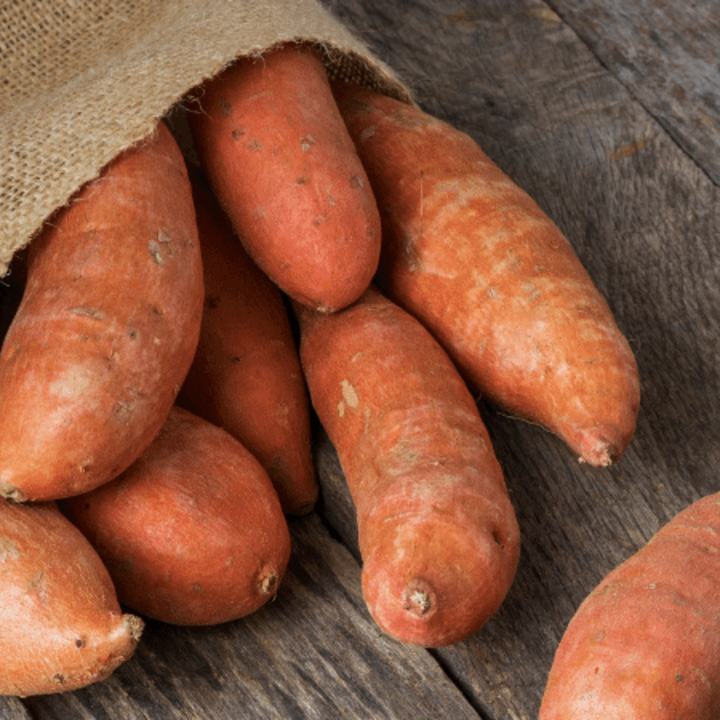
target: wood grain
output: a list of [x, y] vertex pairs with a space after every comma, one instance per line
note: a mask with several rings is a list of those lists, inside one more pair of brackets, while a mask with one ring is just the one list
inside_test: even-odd
[[549, 4], [567, 22], [614, 76], [618, 78], [673, 139], [716, 183], [720, 182], [720, 126], [717, 121], [720, 110], [720, 80], [717, 39], [720, 34], [720, 15], [716, 4], [708, 1], [687, 3], [652, 0], [640, 0], [630, 3], [619, 0], [550, 0]]

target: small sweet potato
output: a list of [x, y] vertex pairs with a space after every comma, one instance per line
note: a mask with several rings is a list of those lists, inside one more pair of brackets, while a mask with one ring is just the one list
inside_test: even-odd
[[234, 620], [255, 611], [275, 595], [290, 555], [290, 534], [273, 485], [257, 459], [228, 433], [176, 405], [151, 445], [131, 467], [113, 481], [80, 496], [65, 499], [60, 503], [64, 513], [82, 531], [107, 565], [120, 601], [139, 614], [177, 625], [209, 625]]
[[539, 717], [543, 720], [716, 720], [720, 707], [720, 492], [695, 502], [662, 527], [644, 547], [607, 575], [582, 603], [571, 620], [558, 647], [547, 683]]
[[480, 628], [499, 607], [514, 578], [519, 555], [520, 537], [514, 511], [489, 437], [470, 392], [445, 351], [418, 321], [371, 287], [353, 306], [328, 316], [297, 305], [301, 331], [301, 357], [313, 405], [336, 450], [357, 510], [364, 598], [373, 617], [384, 631], [402, 642], [432, 647], [458, 642]]
[[75, 690], [106, 678], [121, 664], [133, 655], [143, 629], [143, 621], [133, 615], [122, 613], [108, 572], [95, 551], [78, 530], [59, 512], [54, 502], [20, 505], [0, 498], [0, 654], [0, 695], [26, 696]]
[[634, 433], [639, 404], [639, 382], [636, 361], [607, 304], [561, 231], [526, 193], [513, 183], [482, 151], [472, 138], [413, 106], [348, 84], [334, 86], [339, 106], [366, 169], [379, 204], [382, 221], [383, 247], [377, 282], [391, 298], [422, 321], [447, 350], [474, 389], [514, 415], [545, 426], [565, 440], [582, 461], [595, 465], [609, 465], [622, 455]]
[[305, 514], [313, 508], [318, 492], [312, 456], [309, 399], [289, 318], [281, 293], [247, 255], [198, 170], [191, 173], [203, 262], [206, 295], [200, 337], [194, 360], [178, 398], [178, 403], [233, 435], [259, 460], [268, 473], [278, 493], [284, 512], [297, 515]]
[[200, 330], [203, 298], [202, 267], [191, 191], [183, 157], [166, 127], [161, 123], [154, 135], [117, 157], [96, 180], [87, 185], [46, 226], [30, 246], [25, 293], [0, 351], [0, 495], [19, 501], [57, 499], [96, 487], [123, 471], [147, 446], [166, 418], [193, 358]]
[[380, 249], [380, 222], [376, 204], [364, 170], [333, 99], [325, 69], [311, 46], [288, 42], [257, 57], [245, 57], [203, 85], [196, 94], [201, 107], [188, 115], [196, 149], [215, 193], [251, 257], [284, 292], [301, 303], [328, 311], [341, 308], [358, 298], [370, 282], [376, 270]]

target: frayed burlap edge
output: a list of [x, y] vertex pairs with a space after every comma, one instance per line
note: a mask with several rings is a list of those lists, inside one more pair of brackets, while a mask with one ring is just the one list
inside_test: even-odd
[[[65, 204], [82, 185], [98, 176], [103, 167], [122, 151], [151, 134], [160, 118], [177, 108], [188, 91], [219, 72], [242, 55], [259, 54], [280, 43], [294, 41], [315, 42], [319, 47], [330, 76], [353, 80], [409, 102], [409, 93], [399, 78], [352, 33], [315, 0], [271, 0], [270, 4], [253, 0], [165, 0], [153, 6], [153, 17], [125, 30], [127, 40], [111, 27], [109, 49], [96, 40], [92, 49], [98, 61], [78, 51], [80, 70], [69, 68], [66, 76], [48, 87], [39, 82], [36, 91], [19, 77], [17, 85], [26, 91], [14, 104], [15, 96], [0, 93], [0, 275], [5, 272], [14, 254], [28, 244], [55, 210]], [[37, 28], [37, 37], [28, 36], [35, 28], [23, 28], [23, 43], [42, 42], [43, 33], [56, 32], [52, 44], [57, 51], [57, 32], [46, 21]], [[118, 0], [93, 0], [111, 10], [117, 17]], [[89, 26], [86, 13], [82, 27], [88, 37], [99, 37]], [[67, 35], [82, 45], [84, 36], [64, 27]], [[139, 1], [127, 0], [129, 12], [140, 6]], [[13, 33], [5, 18], [0, 17], [5, 33]], [[14, 70], [0, 65], [0, 75]], [[0, 37], [0, 45], [8, 46], [8, 38]], [[98, 22], [108, 22], [99, 11]]]

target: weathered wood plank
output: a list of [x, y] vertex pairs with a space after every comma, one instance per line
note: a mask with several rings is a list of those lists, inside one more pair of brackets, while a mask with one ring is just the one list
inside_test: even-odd
[[712, 0], [702, 0], [695, 2], [669, 2], [665, 0], [640, 0], [628, 3], [621, 0], [550, 0], [550, 4], [587, 44], [609, 70], [616, 75], [674, 139], [716, 183], [720, 182], [720, 74], [717, 39], [720, 35], [720, 17], [717, 4]]
[[292, 521], [293, 558], [275, 601], [242, 621], [206, 628], [181, 628], [150, 622], [135, 656], [106, 681], [75, 692], [24, 700], [33, 720], [98, 720], [106, 718], [169, 720], [194, 718], [272, 720], [347, 718], [451, 718], [477, 720], [478, 716], [426, 650], [404, 646], [381, 635], [367, 613], [359, 591], [359, 567], [347, 550], [330, 536], [317, 515]]
[[2, 697], [0, 700], [0, 720], [33, 720], [27, 709], [25, 707], [20, 699], [12, 697]]

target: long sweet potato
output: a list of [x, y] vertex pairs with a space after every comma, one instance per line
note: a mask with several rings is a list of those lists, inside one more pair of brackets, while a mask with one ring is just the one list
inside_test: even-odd
[[269, 478], [257, 459], [228, 433], [176, 405], [150, 447], [121, 476], [85, 494], [60, 501], [64, 513], [83, 532], [107, 566], [121, 602], [142, 615], [177, 625], [209, 625], [230, 621], [253, 612], [274, 597], [291, 553], [289, 531], [276, 493]]
[[720, 711], [720, 492], [696, 501], [659, 530], [647, 545], [606, 576], [578, 608], [558, 647], [547, 683], [539, 720], [716, 720]]
[[376, 204], [364, 170], [333, 99], [325, 69], [310, 46], [288, 43], [257, 57], [246, 57], [206, 83], [197, 94], [202, 107], [189, 115], [195, 146], [215, 193], [251, 257], [282, 290], [298, 301], [328, 311], [346, 306], [364, 291], [376, 271], [380, 249], [380, 222]]
[[378, 292], [372, 285], [359, 301], [341, 312], [326, 315], [297, 306], [301, 332], [301, 357], [313, 405], [336, 450], [357, 510], [360, 550], [363, 560], [362, 582], [365, 600], [373, 617], [385, 632], [403, 642], [431, 647], [456, 643], [480, 628], [499, 607], [514, 579], [520, 548], [519, 530], [500, 466], [472, 396], [447, 354], [418, 321]]
[[27, 281], [23, 298], [0, 352], [0, 494], [19, 501], [56, 499], [85, 491], [107, 481], [127, 467], [147, 446], [164, 421], [190, 365], [197, 343], [202, 315], [203, 278], [192, 196], [183, 157], [170, 133], [161, 122], [155, 135], [114, 159], [97, 180], [84, 187], [68, 206], [59, 211], [30, 246]]
[[490, 160], [470, 137], [413, 106], [349, 85], [335, 85], [337, 101], [371, 181], [382, 216], [383, 245], [378, 282], [389, 297], [420, 319], [446, 348], [471, 386], [507, 411], [550, 429], [565, 440], [583, 461], [596, 465], [609, 465], [622, 455], [634, 433], [639, 403], [639, 381], [635, 359], [608, 306], [564, 236], [541, 209]]
[[280, 291], [252, 261], [239, 242], [200, 173], [191, 172], [203, 263], [206, 295], [200, 337], [194, 360], [178, 398], [178, 403], [233, 435], [262, 463], [274, 484], [285, 512], [298, 515], [310, 512], [317, 498], [318, 490], [312, 456], [309, 399], [289, 318]]
[[75, 690], [106, 678], [121, 664], [133, 655], [143, 629], [141, 618], [122, 612], [107, 570], [87, 540], [58, 510], [53, 502], [22, 506], [0, 498], [0, 654], [0, 695], [26, 696]]

